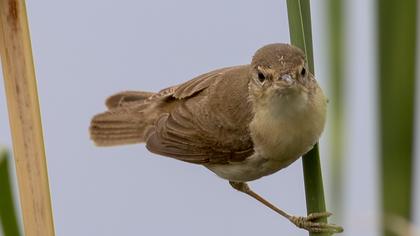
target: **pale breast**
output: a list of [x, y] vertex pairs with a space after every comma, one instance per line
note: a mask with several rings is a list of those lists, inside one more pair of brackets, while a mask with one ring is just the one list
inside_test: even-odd
[[278, 103], [271, 107], [260, 107], [256, 109], [255, 117], [250, 125], [251, 133], [255, 147], [261, 151], [262, 155], [270, 159], [281, 161], [289, 164], [290, 159], [294, 160], [311, 149], [311, 148], [318, 140], [324, 128], [326, 111], [326, 107], [325, 98], [320, 90], [319, 96], [312, 96], [310, 99], [306, 96], [300, 96], [294, 100], [277, 105]]
[[255, 115], [250, 125], [250, 129], [255, 151], [254, 155], [239, 163], [232, 163], [228, 165], [214, 166], [208, 168], [221, 177], [227, 179], [235, 181], [250, 181], [273, 173], [288, 166], [302, 155], [309, 151], [318, 140], [323, 130], [325, 122], [326, 104], [324, 96], [320, 96], [319, 98], [307, 103], [299, 108], [296, 104], [289, 104], [290, 107], [282, 107], [282, 109], [269, 109], [263, 108], [259, 109], [255, 109]]

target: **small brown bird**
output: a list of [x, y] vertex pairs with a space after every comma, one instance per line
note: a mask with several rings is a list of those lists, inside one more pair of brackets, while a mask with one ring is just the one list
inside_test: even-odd
[[317, 142], [324, 128], [327, 100], [312, 74], [307, 69], [304, 53], [296, 47], [286, 44], [270, 44], [259, 49], [253, 57], [251, 64], [224, 68], [204, 74], [182, 84], [164, 89], [157, 93], [134, 91], [121, 92], [108, 98], [106, 104], [109, 110], [93, 117], [90, 128], [91, 139], [99, 146], [108, 146], [139, 143], [145, 143], [148, 150], [154, 153], [191, 163], [203, 165], [222, 178], [228, 180], [234, 188], [251, 196], [288, 219], [297, 226], [312, 232], [341, 232], [342, 228], [335, 225], [316, 222], [317, 219], [330, 216], [329, 212], [313, 213], [304, 218], [290, 215], [273, 205], [251, 190], [246, 182], [254, 180], [273, 173], [289, 165], [311, 149]]

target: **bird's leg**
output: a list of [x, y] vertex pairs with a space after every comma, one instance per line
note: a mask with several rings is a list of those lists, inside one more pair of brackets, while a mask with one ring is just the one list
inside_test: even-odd
[[298, 227], [309, 231], [315, 233], [320, 232], [335, 233], [339, 233], [343, 232], [343, 228], [337, 225], [320, 222], [316, 222], [317, 219], [328, 217], [332, 214], [328, 212], [312, 213], [305, 217], [297, 216], [293, 216], [278, 208], [250, 189], [247, 183], [243, 182], [236, 182], [230, 181], [231, 186], [237, 190], [246, 194], [252, 197], [284, 217], [286, 218]]

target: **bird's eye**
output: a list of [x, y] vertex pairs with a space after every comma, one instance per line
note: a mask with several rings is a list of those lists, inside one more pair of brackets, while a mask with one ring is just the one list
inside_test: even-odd
[[305, 76], [306, 74], [306, 69], [303, 67], [300, 73], [302, 75], [300, 76]]
[[258, 79], [262, 84], [264, 82], [266, 78], [264, 74], [260, 72], [258, 72]]

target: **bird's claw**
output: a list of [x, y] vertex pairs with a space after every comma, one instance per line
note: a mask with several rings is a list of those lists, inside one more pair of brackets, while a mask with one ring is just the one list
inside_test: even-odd
[[308, 230], [309, 232], [316, 233], [339, 233], [343, 232], [343, 228], [340, 226], [332, 224], [330, 224], [322, 222], [317, 222], [315, 221], [321, 218], [326, 218], [332, 215], [332, 213], [328, 212], [320, 212], [318, 213], [312, 213], [305, 217], [291, 216], [290, 221], [298, 227], [304, 229]]

